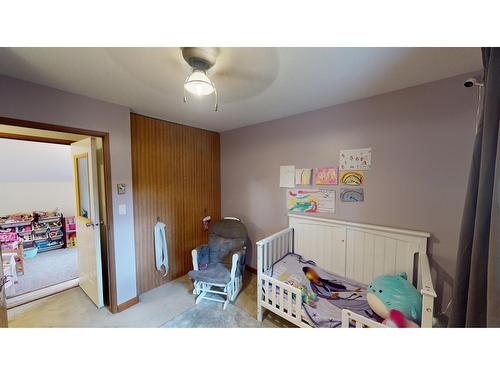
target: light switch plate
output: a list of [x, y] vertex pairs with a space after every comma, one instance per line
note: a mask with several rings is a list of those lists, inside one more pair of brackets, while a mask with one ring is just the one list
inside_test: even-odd
[[126, 205], [122, 204], [123, 205], [119, 205], [119, 215], [126, 215]]

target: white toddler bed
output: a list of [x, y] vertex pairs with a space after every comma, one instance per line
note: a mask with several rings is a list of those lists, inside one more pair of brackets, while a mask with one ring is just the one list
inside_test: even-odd
[[[365, 286], [376, 277], [382, 274], [395, 274], [406, 271], [409, 281], [413, 283], [422, 294], [422, 327], [432, 327], [434, 298], [436, 297], [431, 278], [428, 258], [426, 252], [429, 233], [299, 215], [289, 214], [289, 227], [264, 239], [257, 242], [258, 258], [258, 299], [257, 304], [258, 320], [262, 321], [264, 309], [271, 311], [300, 327], [309, 327], [314, 326], [310, 318], [310, 313], [302, 303], [302, 291], [282, 278], [285, 271], [283, 263], [292, 263], [299, 259], [300, 263], [312, 260], [317, 267], [327, 273], [337, 274], [339, 279], [350, 280], [352, 285]], [[347, 328], [354, 322], [356, 327], [386, 327], [367, 315], [344, 308], [330, 320], [339, 322], [330, 326], [341, 326]], [[361, 290], [359, 298], [365, 298]]]

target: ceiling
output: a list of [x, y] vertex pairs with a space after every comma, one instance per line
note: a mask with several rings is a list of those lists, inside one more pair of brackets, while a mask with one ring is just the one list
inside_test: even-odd
[[183, 124], [218, 131], [224, 131], [355, 100], [457, 75], [481, 70], [480, 48], [221, 48], [216, 64], [208, 73], [215, 84], [219, 94], [219, 112], [213, 112], [213, 98], [189, 98], [188, 103], [183, 103], [183, 82], [191, 70], [183, 59], [179, 48], [0, 48], [0, 74], [2, 74], [129, 107], [134, 112]]

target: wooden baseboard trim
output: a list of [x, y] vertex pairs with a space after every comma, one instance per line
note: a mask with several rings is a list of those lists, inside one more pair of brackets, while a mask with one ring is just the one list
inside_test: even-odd
[[35, 301], [36, 300], [47, 297], [78, 286], [79, 284], [79, 279], [77, 278], [61, 283], [37, 290], [13, 297], [7, 299], [7, 309], [13, 308], [20, 305]]
[[257, 275], [257, 270], [247, 265], [246, 268], [249, 272], [254, 274]]
[[133, 298], [118, 305], [117, 308], [117, 313], [119, 313], [125, 310], [138, 303], [139, 303], [139, 297], [137, 296]]

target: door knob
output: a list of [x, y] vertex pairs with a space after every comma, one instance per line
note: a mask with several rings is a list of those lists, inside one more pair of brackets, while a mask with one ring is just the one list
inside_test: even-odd
[[85, 224], [87, 228], [88, 227], [94, 227], [94, 223], [90, 222], [89, 222]]

